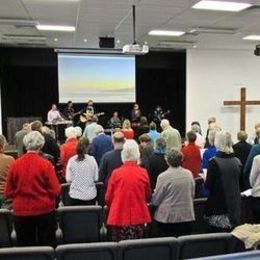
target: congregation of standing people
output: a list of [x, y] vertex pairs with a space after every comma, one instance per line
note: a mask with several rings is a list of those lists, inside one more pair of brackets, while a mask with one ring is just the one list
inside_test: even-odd
[[[16, 135], [16, 143], [19, 157], [15, 160], [11, 156], [5, 155], [6, 139], [0, 134], [0, 194], [1, 206], [13, 210], [14, 222], [18, 245], [56, 245], [55, 236], [56, 227], [55, 210], [59, 203], [58, 199], [61, 191], [61, 182], [70, 183], [69, 192], [70, 205], [87, 206], [96, 204], [97, 192], [96, 181], [104, 182], [104, 199], [107, 206], [107, 223], [113, 241], [144, 237], [145, 225], [153, 223], [154, 228], [153, 236], [178, 236], [191, 234], [195, 217], [193, 201], [195, 196], [197, 178], [204, 180], [200, 196], [208, 197], [204, 217], [208, 232], [217, 232], [230, 231], [241, 224], [241, 191], [252, 187], [254, 223], [260, 223], [260, 162], [259, 125], [256, 125], [256, 134], [253, 145], [247, 143], [247, 135], [243, 130], [238, 133], [238, 142], [234, 144], [230, 133], [220, 128], [213, 117], [209, 118], [206, 138], [204, 138], [199, 121], [192, 122], [191, 127], [183, 140], [177, 129], [173, 127], [168, 119], [162, 117], [160, 121], [150, 122], [143, 116], [137, 103], [133, 108], [131, 121], [127, 119], [121, 122], [118, 118], [118, 114], [114, 112], [111, 124], [118, 126], [108, 135], [93, 113], [83, 129], [71, 126], [65, 129], [66, 140], [62, 145], [58, 144], [54, 134], [38, 120], [24, 126]], [[48, 117], [56, 115], [56, 107], [52, 107]], [[73, 111], [71, 104], [68, 111]], [[59, 163], [61, 168], [56, 167]]]

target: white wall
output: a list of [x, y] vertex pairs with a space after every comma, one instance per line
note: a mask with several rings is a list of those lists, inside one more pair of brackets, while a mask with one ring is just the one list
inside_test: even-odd
[[2, 109], [1, 96], [1, 83], [0, 85], [0, 134], [2, 134]]
[[[240, 87], [246, 87], [247, 91], [247, 99], [255, 99], [260, 100], [260, 57], [254, 56], [253, 50], [248, 51], [226, 50], [205, 50], [193, 49], [187, 51], [187, 82], [186, 105], [186, 129], [189, 130], [191, 121], [199, 121], [202, 125], [203, 133], [206, 133], [207, 123], [208, 116], [216, 116], [218, 123], [223, 129], [231, 132], [234, 138], [240, 126], [240, 110], [239, 106], [227, 107], [223, 105], [223, 100], [236, 100], [240, 99]], [[254, 134], [254, 124], [260, 120], [260, 106], [247, 106], [246, 115], [247, 115], [246, 124], [246, 130], [250, 136]]]

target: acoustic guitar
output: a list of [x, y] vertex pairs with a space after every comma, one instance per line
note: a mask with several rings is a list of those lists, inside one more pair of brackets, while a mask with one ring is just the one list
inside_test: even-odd
[[98, 117], [103, 115], [106, 113], [102, 112], [94, 114], [90, 112], [85, 112], [87, 113], [82, 113], [80, 116], [80, 122], [85, 123], [92, 120], [93, 116], [97, 116]]

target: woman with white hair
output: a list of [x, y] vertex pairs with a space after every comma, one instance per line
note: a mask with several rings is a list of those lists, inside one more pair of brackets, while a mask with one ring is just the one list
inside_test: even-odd
[[24, 138], [24, 143], [27, 153], [23, 155], [12, 164], [8, 172], [5, 190], [5, 196], [12, 199], [14, 222], [17, 238], [17, 246], [34, 246], [38, 245], [45, 246], [55, 246], [55, 238], [56, 222], [55, 213], [56, 199], [60, 192], [60, 186], [57, 179], [56, 174], [52, 165], [49, 161], [40, 156], [39, 153], [44, 144], [44, 137], [37, 131], [30, 131]]
[[76, 149], [78, 142], [77, 136], [78, 134], [77, 130], [73, 127], [72, 126], [65, 129], [65, 135], [67, 139], [66, 140], [64, 144], [60, 146], [61, 155], [60, 159], [62, 166], [63, 172], [63, 176], [65, 176], [65, 175], [67, 164], [70, 158], [76, 154]]
[[217, 155], [209, 161], [207, 175], [205, 184], [209, 191], [209, 195], [206, 206], [205, 215], [205, 219], [207, 222], [211, 231], [216, 232], [230, 231], [240, 223], [241, 200], [240, 195], [240, 187], [239, 182], [241, 171], [241, 163], [235, 156], [233, 152], [231, 134], [224, 131], [216, 132], [215, 139], [215, 145], [217, 149]]
[[151, 219], [147, 203], [150, 199], [151, 193], [149, 179], [147, 171], [139, 166], [137, 165], [140, 158], [140, 154], [138, 144], [133, 140], [127, 140], [124, 145], [121, 156], [122, 156], [123, 165], [119, 168], [113, 171], [108, 183], [108, 187], [105, 198], [109, 209], [109, 213], [107, 223], [111, 228], [113, 241], [118, 241], [126, 239], [133, 239], [142, 238], [144, 234], [144, 224], [151, 222]]

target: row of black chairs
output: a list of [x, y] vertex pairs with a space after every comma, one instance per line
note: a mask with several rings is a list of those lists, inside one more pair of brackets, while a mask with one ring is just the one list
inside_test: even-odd
[[[109, 240], [107, 235], [106, 220], [106, 207], [97, 206], [73, 206], [59, 207], [56, 211], [58, 228], [56, 233], [58, 244], [79, 243], [105, 241]], [[0, 209], [0, 247], [6, 247], [15, 245], [15, 233], [13, 229], [12, 212], [6, 209]], [[206, 200], [201, 198], [194, 201], [196, 220], [193, 226], [193, 234], [205, 233], [206, 226], [203, 219], [204, 209]], [[152, 237], [151, 230], [152, 224], [146, 225], [145, 232], [145, 237]]]
[[[62, 190], [60, 200], [62, 206], [70, 206], [70, 199], [69, 195], [70, 183], [64, 183], [60, 186], [62, 186]], [[104, 206], [105, 203], [104, 198], [105, 197], [104, 184], [103, 182], [96, 182], [97, 193], [96, 204], [101, 205], [99, 206]], [[198, 176], [195, 180], [196, 185], [195, 198], [201, 198], [203, 193], [203, 185], [204, 183], [203, 178], [199, 177]]]
[[157, 260], [159, 259], [164, 260], [187, 259], [225, 254], [229, 254], [234, 252], [232, 244], [232, 235], [228, 233], [215, 233], [213, 234], [210, 234], [183, 236], [178, 238], [171, 237], [167, 238], [154, 238], [120, 241], [119, 243], [111, 242], [72, 244], [58, 246], [55, 250], [49, 247], [37, 247], [15, 248], [10, 248], [0, 249], [0, 259], [9, 260], [52, 260], [56, 258], [58, 260], [71, 260], [75, 259], [80, 260], [102, 260]]

